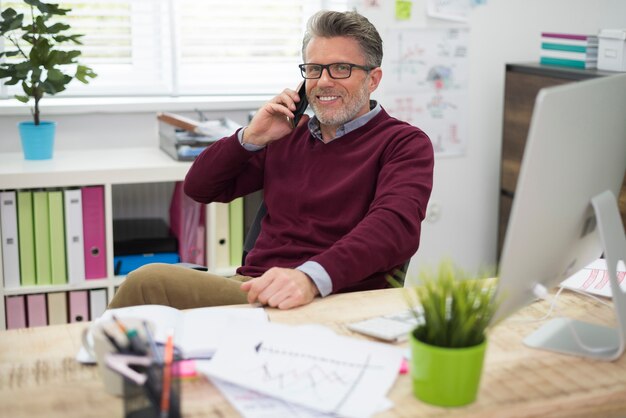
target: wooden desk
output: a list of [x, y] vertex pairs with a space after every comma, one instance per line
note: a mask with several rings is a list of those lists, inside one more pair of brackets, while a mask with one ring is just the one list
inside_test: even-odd
[[[540, 324], [519, 319], [524, 318], [540, 318], [548, 308], [544, 301], [528, 307], [493, 330], [490, 337], [481, 389], [477, 401], [470, 406], [450, 409], [432, 407], [418, 401], [412, 395], [409, 375], [399, 376], [389, 395], [396, 407], [378, 416], [383, 417], [608, 417], [626, 416], [626, 356], [613, 363], [600, 362], [526, 348], [520, 341]], [[8, 417], [114, 417], [122, 415], [122, 401], [105, 393], [96, 368], [78, 364], [74, 359], [80, 345], [80, 335], [86, 324], [74, 324], [0, 332], [0, 415]], [[315, 322], [326, 325], [338, 332], [352, 334], [344, 327], [344, 322], [405, 309], [405, 304], [399, 289], [390, 289], [332, 296], [301, 308], [289, 311], [268, 310], [271, 321], [294, 324]], [[183, 383], [183, 415], [187, 417], [225, 417], [238, 416], [236, 411], [205, 378]], [[612, 310], [588, 298], [564, 292], [559, 298], [559, 305], [566, 315], [604, 324], [615, 325]]]

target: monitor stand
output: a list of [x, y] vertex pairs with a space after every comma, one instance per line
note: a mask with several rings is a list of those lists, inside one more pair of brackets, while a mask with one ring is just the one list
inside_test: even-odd
[[591, 358], [600, 360], [611, 361], [618, 359], [625, 350], [626, 330], [626, 294], [621, 288], [617, 278], [617, 266], [619, 261], [626, 262], [626, 238], [620, 217], [616, 200], [612, 192], [606, 191], [591, 199], [596, 219], [600, 237], [602, 241], [609, 274], [614, 307], [616, 316], [617, 328], [612, 328], [584, 322], [567, 318], [555, 318], [524, 339], [524, 344], [531, 347]]

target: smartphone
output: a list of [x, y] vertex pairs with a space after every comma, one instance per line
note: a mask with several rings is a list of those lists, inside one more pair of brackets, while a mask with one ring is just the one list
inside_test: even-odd
[[300, 98], [300, 100], [296, 105], [296, 110], [292, 113], [294, 113], [294, 117], [292, 121], [292, 124], [294, 128], [297, 126], [308, 105], [308, 101], [306, 95], [306, 82], [302, 82], [301, 88], [297, 91]]

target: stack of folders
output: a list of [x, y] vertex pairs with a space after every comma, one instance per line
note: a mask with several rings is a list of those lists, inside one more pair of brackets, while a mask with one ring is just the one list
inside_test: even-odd
[[25, 286], [67, 284], [78, 284], [86, 280], [106, 277], [106, 262], [104, 208], [104, 186], [86, 186], [80, 188], [56, 189], [12, 190], [0, 192], [1, 205], [0, 209], [3, 263], [4, 288], [14, 288]]
[[541, 50], [540, 63], [543, 65], [551, 65], [585, 69], [593, 69], [597, 68], [598, 54], [598, 36], [594, 35], [586, 35], [543, 32], [541, 38]]
[[202, 121], [198, 121], [179, 115], [168, 113], [159, 113], [157, 117], [159, 121], [159, 133], [160, 147], [174, 159], [180, 161], [192, 161], [210, 144], [222, 138], [233, 134], [240, 126], [231, 120], [226, 118]]
[[105, 311], [107, 304], [107, 289], [90, 289], [88, 290], [77, 290], [7, 296], [5, 300], [6, 314], [6, 329], [13, 329], [51, 325], [88, 321], [99, 317]]

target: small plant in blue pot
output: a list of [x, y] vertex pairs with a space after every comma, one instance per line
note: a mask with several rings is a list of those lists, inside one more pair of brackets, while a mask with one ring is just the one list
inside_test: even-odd
[[75, 78], [84, 83], [88, 83], [88, 79], [97, 76], [90, 68], [79, 64], [76, 60], [82, 52], [63, 47], [67, 44], [81, 45], [80, 39], [83, 35], [70, 33], [70, 25], [61, 22], [59, 17], [65, 16], [71, 9], [61, 9], [58, 4], [48, 3], [37, 0], [23, 0], [30, 12], [28, 16], [10, 7], [4, 9], [0, 15], [0, 37], [4, 38], [4, 50], [0, 50], [0, 79], [7, 79], [5, 85], [15, 85], [20, 83], [24, 94], [15, 95], [16, 99], [27, 104], [33, 98], [34, 104], [32, 109], [33, 121], [21, 122], [19, 128], [25, 158], [29, 160], [51, 159], [52, 155], [56, 122], [40, 120], [39, 104], [44, 95], [54, 95], [64, 90], [68, 84]]

